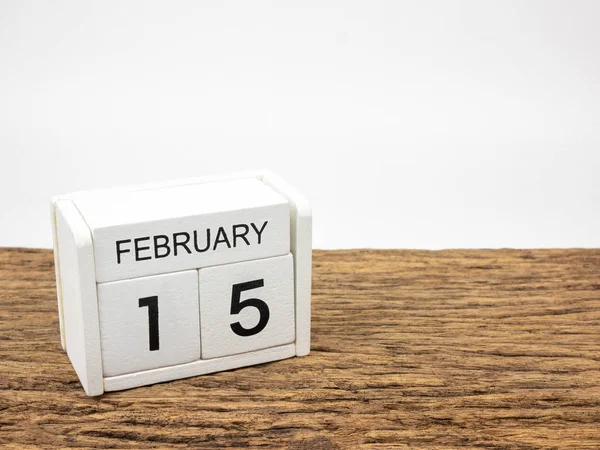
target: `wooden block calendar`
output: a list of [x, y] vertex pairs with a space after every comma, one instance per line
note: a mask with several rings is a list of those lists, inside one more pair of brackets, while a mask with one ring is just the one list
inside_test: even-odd
[[61, 342], [87, 394], [92, 395], [304, 355], [310, 351], [310, 309], [312, 234], [312, 212], [304, 197], [275, 174], [263, 172], [233, 174], [146, 185], [81, 192], [54, 197], [51, 206]]

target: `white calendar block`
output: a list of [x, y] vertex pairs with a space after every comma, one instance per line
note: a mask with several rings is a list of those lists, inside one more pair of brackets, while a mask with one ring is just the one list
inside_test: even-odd
[[196, 270], [98, 284], [98, 308], [99, 312], [103, 370], [104, 376], [113, 376], [190, 362], [201, 358], [198, 293], [198, 274]]
[[159, 189], [124, 192], [103, 192], [74, 196], [74, 203], [85, 219], [91, 231], [94, 243], [97, 282], [104, 282], [185, 270], [287, 254], [290, 250], [290, 207], [286, 198], [257, 179], [242, 179], [220, 182], [168, 187]]
[[304, 197], [280, 178], [268, 172], [232, 174], [69, 194], [53, 198], [51, 204], [61, 342], [87, 394], [92, 395], [279, 360], [308, 354], [310, 349], [311, 238], [312, 226], [311, 210]]
[[295, 336], [293, 256], [290, 254], [285, 256], [224, 265], [201, 269], [199, 279], [201, 329], [203, 352], [203, 359], [210, 359], [292, 343]]

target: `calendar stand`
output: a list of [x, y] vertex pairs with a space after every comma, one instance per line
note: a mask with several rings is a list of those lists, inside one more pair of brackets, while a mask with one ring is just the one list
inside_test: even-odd
[[103, 370], [94, 246], [92, 235], [84, 218], [76, 206], [76, 197], [87, 193], [78, 193], [54, 197], [51, 202], [59, 317], [62, 347], [67, 353], [87, 394], [91, 396], [100, 395], [106, 391], [114, 391], [278, 360], [295, 356], [306, 356], [310, 349], [310, 310], [312, 239], [312, 217], [310, 208], [303, 196], [276, 175], [265, 171], [196, 178], [173, 182], [160, 183], [111, 189], [112, 193], [141, 191], [249, 178], [258, 179], [286, 198], [290, 207], [290, 251], [293, 256], [293, 263], [295, 310], [295, 339], [292, 343], [226, 356], [195, 361], [115, 376], [105, 376]]

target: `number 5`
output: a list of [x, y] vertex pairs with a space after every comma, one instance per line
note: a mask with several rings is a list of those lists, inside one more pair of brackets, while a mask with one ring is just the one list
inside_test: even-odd
[[268, 305], [262, 300], [255, 298], [251, 298], [240, 302], [241, 292], [254, 289], [259, 288], [264, 286], [264, 279], [259, 279], [253, 281], [236, 284], [233, 285], [232, 290], [231, 309], [230, 314], [235, 315], [239, 314], [245, 307], [253, 307], [257, 308], [260, 314], [260, 318], [258, 323], [255, 327], [248, 329], [245, 328], [238, 322], [230, 324], [232, 331], [236, 334], [243, 337], [250, 336], [260, 333], [267, 325], [270, 315]]

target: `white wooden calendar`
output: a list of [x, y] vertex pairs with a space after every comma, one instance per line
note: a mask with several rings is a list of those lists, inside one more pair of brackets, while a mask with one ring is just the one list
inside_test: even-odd
[[87, 394], [92, 395], [304, 355], [310, 351], [310, 312], [312, 233], [311, 210], [304, 197], [274, 174], [263, 172], [234, 174], [147, 185], [81, 192], [55, 197], [51, 203], [61, 342]]

